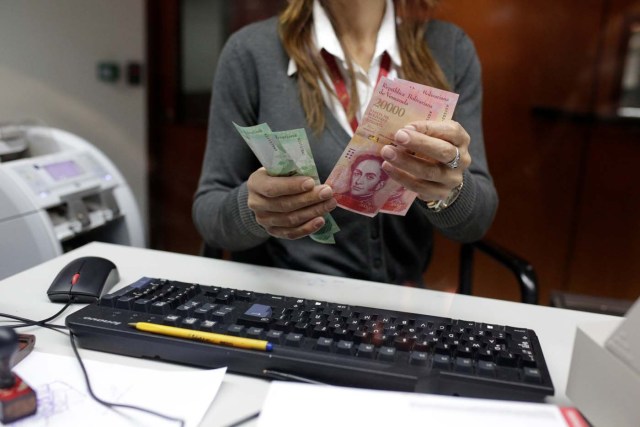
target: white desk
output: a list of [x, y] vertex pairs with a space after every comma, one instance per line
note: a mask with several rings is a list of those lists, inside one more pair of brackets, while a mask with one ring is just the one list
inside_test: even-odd
[[[549, 402], [571, 405], [565, 394], [574, 340], [576, 325], [602, 321], [614, 317], [589, 313], [418, 289], [371, 282], [247, 265], [232, 262], [103, 243], [91, 243], [33, 268], [0, 281], [0, 312], [39, 320], [54, 314], [62, 306], [49, 301], [46, 291], [59, 270], [72, 260], [81, 256], [100, 256], [111, 260], [117, 265], [121, 279], [113, 290], [121, 288], [144, 276], [172, 279], [209, 285], [223, 285], [235, 288], [357, 305], [385, 308], [497, 324], [525, 327], [535, 330], [540, 340], [556, 392]], [[213, 426], [225, 426], [260, 410], [268, 385], [267, 381], [228, 373], [202, 425]], [[20, 331], [36, 335], [36, 350], [73, 356], [69, 341], [65, 335], [45, 329], [31, 327]], [[168, 364], [86, 350], [80, 350], [84, 358], [166, 369]], [[64, 315], [54, 323], [64, 324]], [[66, 315], [82, 306], [69, 308]]]

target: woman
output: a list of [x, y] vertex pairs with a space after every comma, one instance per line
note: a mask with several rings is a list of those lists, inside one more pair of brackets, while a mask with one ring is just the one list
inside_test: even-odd
[[[236, 252], [259, 247], [266, 263], [279, 267], [392, 283], [420, 283], [431, 254], [433, 229], [461, 242], [480, 239], [492, 223], [498, 200], [486, 162], [481, 124], [481, 91], [480, 68], [472, 42], [458, 27], [440, 21], [418, 22], [416, 10], [429, 12], [436, 1], [348, 0], [292, 0], [280, 17], [247, 26], [231, 37], [222, 52], [214, 82], [208, 141], [200, 183], [193, 205], [194, 222], [208, 245]], [[405, 216], [381, 214], [371, 218], [337, 208], [332, 189], [305, 177], [269, 177], [231, 124], [250, 125], [266, 122], [274, 131], [305, 127], [321, 181], [324, 182], [349, 141], [381, 74], [454, 91], [460, 95], [453, 121], [439, 122], [417, 121], [396, 132], [396, 147], [388, 146], [382, 150], [385, 173], [419, 195]], [[330, 212], [340, 228], [334, 245], [321, 245], [305, 237], [322, 227], [324, 214]]]

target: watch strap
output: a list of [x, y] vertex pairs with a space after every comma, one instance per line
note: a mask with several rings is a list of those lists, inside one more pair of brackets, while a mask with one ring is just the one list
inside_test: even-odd
[[464, 182], [462, 182], [452, 189], [447, 197], [443, 200], [429, 201], [426, 202], [427, 208], [434, 212], [439, 212], [447, 208], [453, 204], [457, 199], [460, 194], [463, 187]]

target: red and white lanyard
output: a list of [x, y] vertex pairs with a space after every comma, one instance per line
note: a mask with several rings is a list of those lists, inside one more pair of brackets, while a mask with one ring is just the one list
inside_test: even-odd
[[[350, 98], [346, 85], [345, 80], [339, 68], [336, 60], [334, 56], [324, 49], [322, 49], [321, 54], [328, 68], [331, 80], [339, 100], [348, 118], [348, 110]], [[379, 82], [382, 77], [386, 77], [390, 71], [391, 59], [388, 53], [385, 51], [382, 56], [380, 63], [380, 68], [376, 83]], [[354, 116], [350, 122], [350, 125], [354, 133], [358, 126], [357, 118]]]

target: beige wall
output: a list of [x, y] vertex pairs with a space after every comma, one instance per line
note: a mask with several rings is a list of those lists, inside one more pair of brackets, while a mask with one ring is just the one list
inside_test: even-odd
[[31, 119], [75, 133], [93, 144], [110, 157], [126, 178], [139, 204], [145, 226], [147, 226], [146, 86], [130, 86], [124, 83], [122, 76], [116, 84], [108, 84], [97, 80], [96, 64], [107, 59], [123, 65], [129, 61], [145, 61], [145, 16], [143, 0], [0, 0], [0, 123], [16, 120]]

